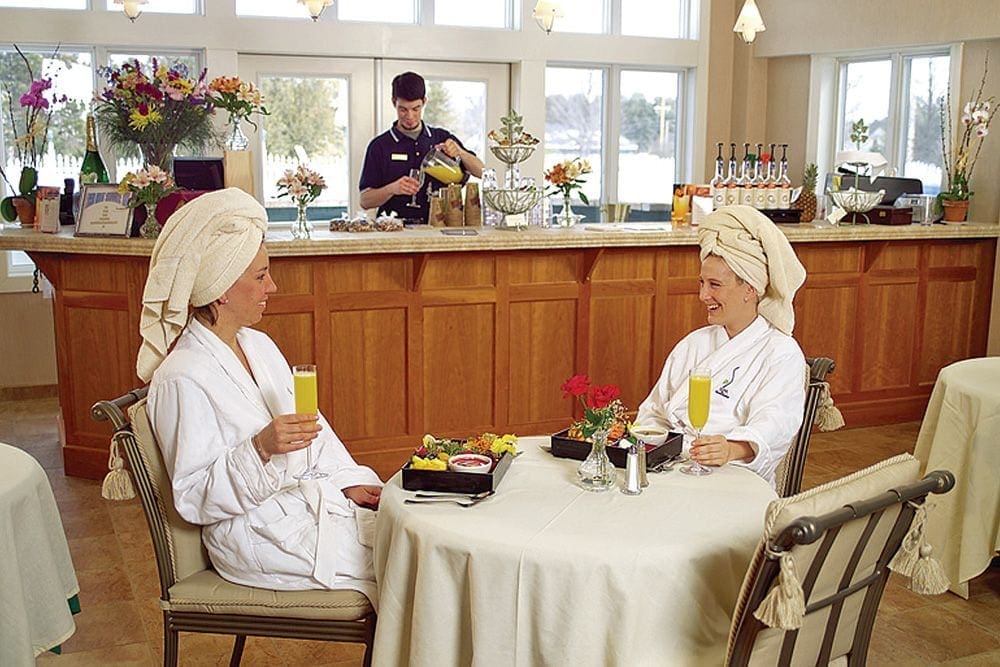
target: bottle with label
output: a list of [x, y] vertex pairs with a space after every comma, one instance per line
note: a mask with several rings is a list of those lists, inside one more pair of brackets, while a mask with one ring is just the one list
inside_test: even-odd
[[766, 169], [765, 156], [763, 152], [763, 144], [757, 143], [757, 160], [754, 166], [754, 187], [752, 204], [755, 208], [762, 209], [767, 208], [766, 175]]
[[726, 186], [724, 173], [725, 163], [722, 155], [723, 143], [717, 143], [718, 152], [715, 164], [715, 172], [710, 184], [713, 209], [717, 209], [725, 205]]
[[89, 183], [109, 183], [108, 172], [98, 150], [96, 135], [96, 126], [93, 114], [88, 114], [86, 121], [86, 131], [87, 143], [86, 152], [81, 167], [79, 180], [81, 187]]
[[744, 156], [741, 165], [739, 179], [739, 191], [737, 203], [744, 205], [752, 205], [752, 192], [749, 188], [753, 173], [753, 162], [749, 150], [750, 144], [745, 142], [744, 145]]
[[778, 208], [787, 209], [791, 207], [791, 195], [792, 183], [788, 175], [788, 164], [786, 155], [787, 151], [787, 144], [780, 144], [783, 150], [781, 159], [779, 165], [777, 182], [778, 188]]
[[765, 176], [766, 201], [765, 208], [770, 209], [778, 208], [778, 202], [777, 163], [775, 151], [774, 151], [776, 144], [773, 143], [769, 145], [770, 151], [767, 157]]
[[737, 172], [737, 162], [735, 154], [736, 144], [731, 142], [731, 153], [728, 162], [725, 183], [726, 189], [724, 205], [729, 206], [739, 203], [739, 176]]

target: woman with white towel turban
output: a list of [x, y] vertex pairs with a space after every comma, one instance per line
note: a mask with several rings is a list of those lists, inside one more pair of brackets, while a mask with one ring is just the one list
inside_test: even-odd
[[[685, 447], [693, 459], [704, 465], [718, 466], [728, 464], [747, 467], [774, 485], [776, 470], [801, 425], [805, 395], [805, 361], [801, 349], [791, 335], [794, 322], [792, 298], [805, 279], [806, 272], [783, 233], [770, 220], [751, 206], [728, 206], [705, 217], [698, 230], [701, 261], [699, 298], [707, 310], [708, 326], [695, 330], [679, 342], [669, 355], [659, 379], [639, 409], [636, 422], [685, 432]], [[697, 440], [687, 422], [688, 374], [693, 368], [706, 366], [711, 370], [712, 388], [709, 418]]]
[[[253, 197], [235, 188], [205, 194], [180, 208], [167, 221], [153, 251], [143, 297], [140, 331], [143, 339], [137, 362], [137, 374], [150, 383], [147, 410], [171, 479], [176, 509], [185, 520], [202, 526], [202, 538], [215, 568], [223, 577], [237, 583], [274, 589], [347, 588], [359, 590], [375, 601], [372, 555], [358, 521], [368, 527], [371, 512], [358, 507], [377, 508], [382, 484], [373, 470], [357, 465], [323, 416], [294, 414], [293, 380], [287, 361], [267, 334], [249, 328], [261, 320], [268, 298], [277, 288], [270, 275], [267, 252], [262, 242], [266, 228], [266, 211]], [[292, 476], [306, 468], [306, 446], [312, 447], [314, 463], [330, 477], [300, 482]]]

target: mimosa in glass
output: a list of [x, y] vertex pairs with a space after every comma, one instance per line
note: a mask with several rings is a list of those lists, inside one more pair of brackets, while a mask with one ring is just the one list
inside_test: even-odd
[[[707, 422], [709, 416], [711, 395], [711, 376], [709, 368], [697, 367], [690, 372], [689, 379], [688, 416], [690, 425], [696, 430], [696, 439], [700, 438], [702, 429]], [[679, 469], [684, 473], [692, 475], [707, 475], [713, 471], [692, 459], [692, 463]]]
[[[316, 365], [296, 365], [292, 367], [295, 405], [295, 413], [300, 414], [309, 414], [314, 415], [318, 413], [318, 399]], [[302, 472], [292, 476], [297, 479], [319, 479], [328, 477], [327, 473], [317, 470], [314, 466], [312, 459], [312, 446], [306, 447], [307, 461], [307, 468]]]

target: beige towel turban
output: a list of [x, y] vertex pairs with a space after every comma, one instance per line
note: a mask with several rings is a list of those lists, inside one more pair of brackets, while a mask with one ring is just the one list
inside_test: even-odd
[[787, 239], [771, 220], [752, 207], [737, 205], [721, 208], [708, 216], [701, 222], [698, 232], [702, 261], [710, 254], [719, 255], [737, 275], [754, 287], [761, 296], [758, 308], [758, 313], [782, 332], [791, 335], [794, 325], [793, 296], [805, 280], [806, 272]]
[[261, 246], [267, 223], [266, 211], [256, 199], [236, 187], [204, 194], [183, 206], [167, 220], [153, 250], [143, 296], [140, 330], [143, 339], [137, 359], [137, 374], [144, 381], [148, 382], [187, 322], [189, 304], [197, 307], [208, 304], [220, 297], [240, 276], [250, 264]]

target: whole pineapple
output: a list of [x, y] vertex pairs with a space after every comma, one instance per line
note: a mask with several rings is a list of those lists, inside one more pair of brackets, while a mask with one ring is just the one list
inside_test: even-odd
[[817, 200], [815, 192], [818, 174], [818, 169], [816, 163], [810, 163], [805, 167], [803, 178], [803, 189], [798, 199], [797, 203], [798, 207], [801, 211], [800, 216], [800, 222], [811, 222], [815, 219], [817, 210]]

